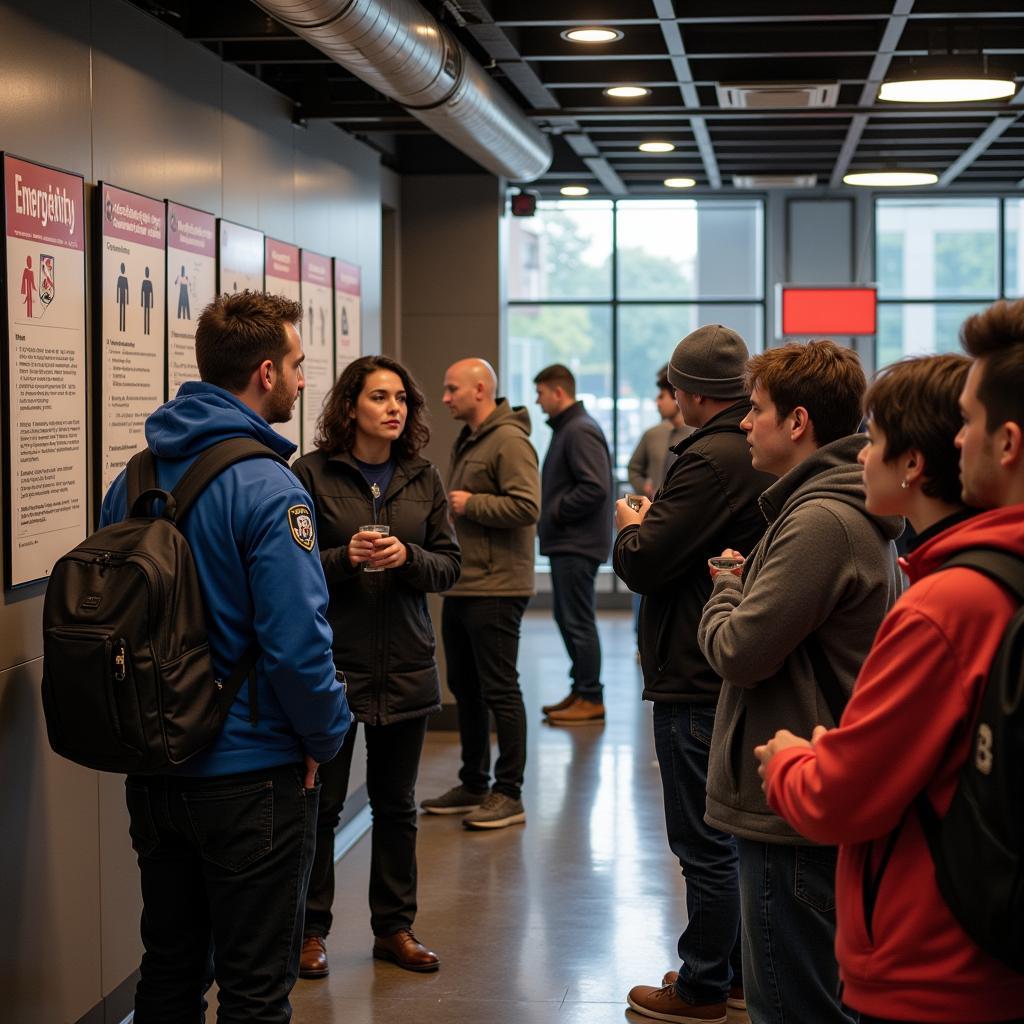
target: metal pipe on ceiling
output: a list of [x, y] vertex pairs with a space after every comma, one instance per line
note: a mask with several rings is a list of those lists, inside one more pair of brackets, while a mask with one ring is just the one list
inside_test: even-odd
[[260, 8], [384, 95], [396, 101], [436, 133], [492, 173], [516, 181], [533, 181], [550, 167], [553, 157], [550, 140], [530, 121], [456, 38], [415, 0], [253, 0]]

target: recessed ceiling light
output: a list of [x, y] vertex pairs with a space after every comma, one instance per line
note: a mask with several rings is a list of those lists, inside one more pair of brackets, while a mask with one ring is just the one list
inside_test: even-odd
[[696, 183], [695, 179], [687, 177], [672, 177], [664, 180], [664, 185], [669, 188], [686, 188], [693, 187]]
[[586, 186], [570, 185], [561, 187], [560, 192], [563, 196], [570, 197], [580, 197], [588, 195], [590, 190]]
[[615, 29], [600, 27], [587, 27], [568, 30], [561, 32], [562, 38], [575, 42], [592, 43], [599, 43], [615, 41], [623, 38], [623, 32]]
[[882, 85], [879, 94], [881, 100], [921, 103], [964, 102], [1005, 98], [1013, 95], [1016, 89], [1015, 75], [1010, 69], [989, 63], [986, 56], [955, 55], [914, 58], [901, 70], [888, 75]]
[[619, 98], [635, 98], [650, 95], [651, 90], [645, 87], [626, 85], [609, 87], [604, 90], [604, 94], [610, 97]]
[[857, 186], [878, 187], [900, 187], [935, 184], [938, 180], [938, 176], [930, 172], [896, 171], [877, 171], [875, 172], [862, 172], [846, 174], [843, 179], [845, 184]]
[[638, 147], [640, 151], [647, 153], [666, 153], [674, 151], [675, 145], [669, 142], [661, 141], [651, 141], [642, 143]]

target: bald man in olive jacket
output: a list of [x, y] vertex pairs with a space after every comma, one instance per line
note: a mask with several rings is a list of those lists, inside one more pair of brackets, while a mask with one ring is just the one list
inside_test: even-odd
[[[467, 813], [462, 823], [469, 829], [494, 829], [525, 822], [521, 794], [526, 754], [526, 719], [516, 662], [522, 616], [534, 588], [534, 541], [540, 506], [538, 459], [530, 440], [530, 418], [526, 408], [512, 408], [505, 398], [496, 398], [497, 378], [491, 366], [481, 359], [466, 359], [453, 364], [446, 372], [443, 401], [453, 417], [465, 424], [454, 445], [448, 476], [449, 500], [463, 557], [462, 578], [445, 596], [442, 623], [448, 683], [457, 703], [462, 754], [460, 783], [441, 796], [422, 802], [424, 811], [437, 814]], [[499, 750], [491, 786], [490, 714], [494, 714]]]

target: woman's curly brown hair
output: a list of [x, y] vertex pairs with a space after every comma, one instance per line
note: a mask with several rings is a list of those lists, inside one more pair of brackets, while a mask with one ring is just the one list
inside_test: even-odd
[[327, 396], [317, 424], [315, 446], [328, 455], [351, 451], [355, 442], [356, 424], [352, 415], [367, 376], [376, 370], [388, 370], [401, 378], [406, 394], [407, 415], [402, 434], [392, 443], [392, 454], [399, 458], [409, 458], [418, 454], [429, 442], [430, 434], [426, 419], [425, 398], [413, 377], [400, 363], [386, 356], [375, 355], [358, 358], [346, 367]]

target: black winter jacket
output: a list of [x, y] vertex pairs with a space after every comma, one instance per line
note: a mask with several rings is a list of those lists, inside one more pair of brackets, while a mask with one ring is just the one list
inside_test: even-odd
[[613, 496], [614, 487], [608, 445], [600, 426], [586, 411], [582, 402], [577, 402], [547, 421], [554, 433], [543, 463], [541, 478], [542, 489], [541, 512], [538, 528], [541, 555], [566, 554], [582, 555], [603, 562], [608, 558], [612, 540]]
[[716, 702], [722, 682], [699, 649], [697, 634], [703, 608], [713, 590], [706, 560], [731, 547], [748, 556], [767, 526], [757, 499], [776, 479], [753, 469], [746, 438], [739, 425], [750, 407], [746, 398], [718, 414], [672, 450], [678, 454], [641, 525], [626, 526], [616, 537], [613, 558], [615, 572], [633, 591], [642, 594], [638, 638], [644, 681], [643, 697], [652, 701], [710, 703]]
[[[329, 456], [317, 450], [298, 459], [292, 468], [314, 502], [321, 559], [330, 595], [327, 617], [334, 633], [333, 648], [335, 663], [348, 679], [348, 701], [356, 720], [372, 724], [387, 724], [424, 715], [440, 709], [440, 689], [433, 628], [427, 607], [426, 594], [450, 589], [460, 574], [460, 553], [448, 512], [446, 492], [437, 469], [423, 458], [398, 461], [378, 518], [374, 520], [373, 499], [368, 485], [348, 452]], [[376, 521], [390, 525], [391, 533], [406, 545], [409, 560], [400, 569], [370, 573], [353, 567], [347, 556], [347, 544], [360, 525]]]

